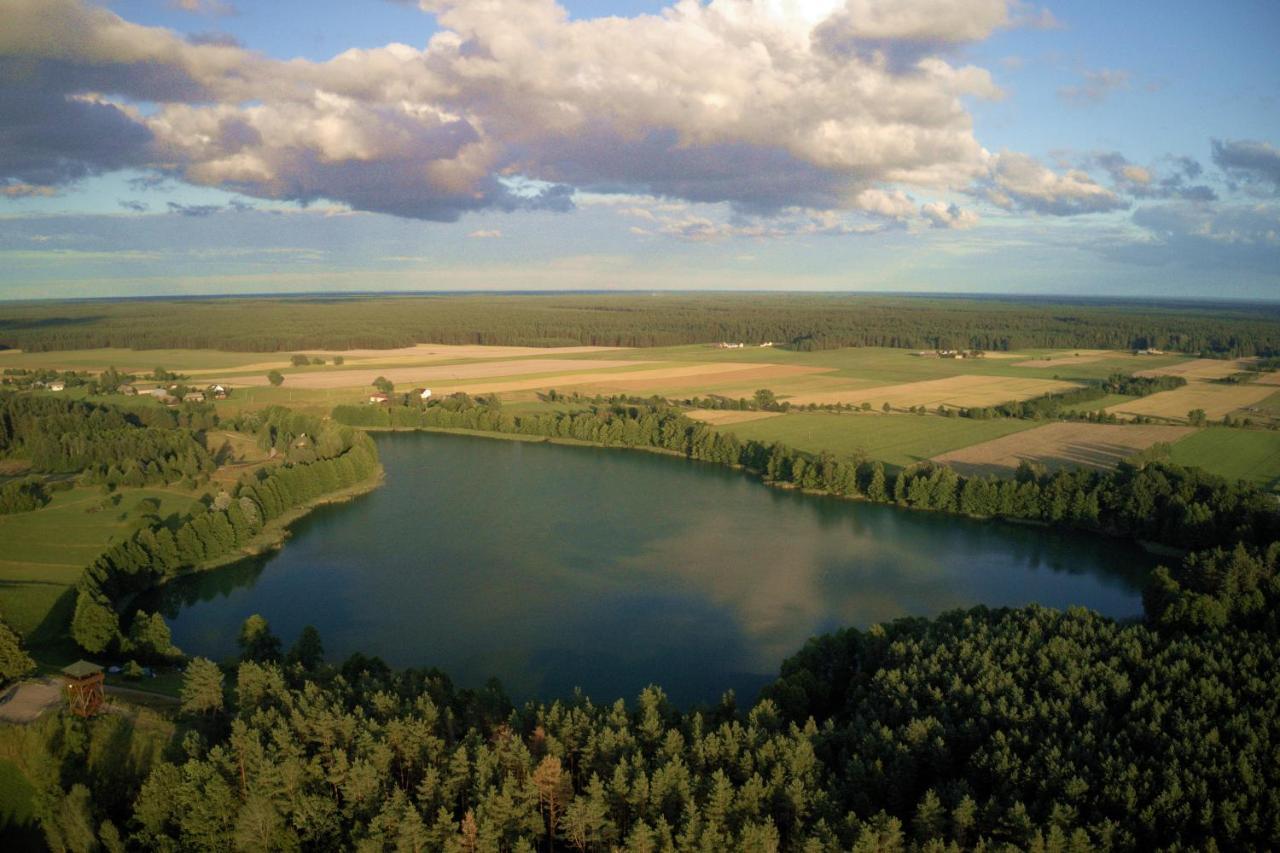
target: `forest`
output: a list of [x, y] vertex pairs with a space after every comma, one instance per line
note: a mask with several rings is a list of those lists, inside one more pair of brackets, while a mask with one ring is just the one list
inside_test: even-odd
[[1001, 351], [1032, 347], [1164, 350], [1220, 357], [1280, 354], [1280, 308], [1264, 304], [1155, 303], [1147, 302], [798, 294], [668, 294], [334, 296], [160, 300], [105, 300], [11, 303], [0, 320], [0, 346], [33, 352], [110, 347], [142, 349], [193, 348], [270, 352], [312, 349], [392, 348], [424, 343], [546, 346], [587, 345], [650, 347], [725, 341], [758, 344], [768, 341], [800, 350], [861, 346]]
[[247, 414], [224, 425], [256, 436], [261, 447], [283, 453], [283, 464], [246, 473], [235, 485], [216, 494], [204, 508], [172, 527], [158, 519], [109, 548], [87, 567], [78, 584], [70, 636], [85, 652], [129, 654], [140, 657], [167, 657], [167, 630], [157, 642], [137, 642], [136, 635], [154, 615], [140, 612], [131, 615], [129, 631], [122, 630], [121, 618], [133, 596], [180, 574], [236, 554], [269, 524], [292, 509], [369, 479], [379, 471], [376, 447], [367, 434], [277, 407]]

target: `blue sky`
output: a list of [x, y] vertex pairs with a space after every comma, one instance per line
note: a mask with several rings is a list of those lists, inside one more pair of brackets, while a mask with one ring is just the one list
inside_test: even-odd
[[1033, 3], [1004, 0], [733, 0], [683, 4], [474, 0], [304, 2], [298, 0], [0, 0], [0, 162], [0, 299], [370, 289], [718, 289], [947, 291], [1277, 299], [1280, 291], [1280, 3]]

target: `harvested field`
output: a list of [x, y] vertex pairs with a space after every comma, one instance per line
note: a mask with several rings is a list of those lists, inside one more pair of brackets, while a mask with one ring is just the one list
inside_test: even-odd
[[1050, 469], [1074, 467], [1110, 468], [1125, 458], [1158, 442], [1173, 443], [1195, 431], [1189, 427], [1163, 426], [1136, 426], [1058, 422], [935, 456], [935, 461], [946, 463], [964, 475], [1008, 475], [1024, 461], [1040, 464]]
[[1134, 375], [1141, 376], [1176, 375], [1185, 377], [1189, 382], [1198, 379], [1217, 379], [1247, 369], [1253, 360], [1192, 359], [1187, 361], [1168, 366], [1139, 371]]
[[778, 412], [761, 411], [696, 409], [686, 412], [690, 418], [714, 425], [724, 425], [749, 422], [779, 416]]
[[995, 405], [1014, 400], [1023, 400], [1049, 393], [1079, 387], [1073, 383], [1053, 380], [1015, 378], [999, 376], [960, 375], [941, 379], [849, 390], [818, 393], [801, 393], [786, 399], [794, 405], [870, 402], [877, 410], [887, 402], [892, 408], [906, 408], [922, 405], [932, 408], [942, 405], [953, 407], [975, 407]]
[[[427, 384], [433, 385], [457, 385], [458, 381], [535, 374], [549, 374], [569, 370], [601, 370], [628, 368], [653, 362], [634, 361], [565, 359], [546, 359], [489, 361], [449, 365], [371, 369], [349, 369], [302, 372], [286, 374], [286, 386], [292, 388], [319, 389], [369, 386], [380, 375], [398, 385]], [[228, 385], [261, 386], [269, 384], [265, 375], [227, 378]], [[548, 387], [547, 381], [529, 387]]]
[[1261, 373], [1258, 378], [1253, 384], [1267, 386], [1280, 386], [1280, 371]]
[[1181, 420], [1185, 420], [1189, 412], [1196, 409], [1203, 409], [1209, 419], [1219, 419], [1232, 412], [1255, 404], [1267, 398], [1275, 391], [1275, 387], [1255, 384], [1231, 385], [1204, 382], [1193, 382], [1185, 386], [1170, 391], [1162, 392], [1108, 408], [1107, 411], [1120, 415], [1140, 415]]
[[[742, 363], [712, 363], [612, 372], [605, 370], [588, 373], [575, 373], [507, 381], [459, 383], [438, 383], [432, 387], [442, 393], [465, 391], [473, 393], [501, 393], [549, 388], [561, 389], [575, 386], [584, 393], [614, 393], [623, 392], [640, 395], [684, 389], [684, 393], [698, 392], [726, 382], [740, 382], [806, 374], [821, 369], [799, 366], [746, 364]], [[633, 361], [618, 362], [582, 361], [575, 363], [587, 366], [602, 364], [642, 365], [650, 362]], [[756, 384], [748, 396], [761, 386]]]
[[1038, 357], [1015, 363], [1011, 366], [1023, 368], [1052, 368], [1098, 361], [1115, 357], [1120, 354], [1113, 351], [1103, 350], [1081, 350], [1077, 351], [1059, 353]]
[[[783, 379], [827, 372], [829, 368], [795, 365], [715, 363], [654, 371], [644, 371], [619, 374], [617, 380], [608, 382], [608, 387], [623, 390], [642, 392], [664, 389], [708, 389], [728, 383], [757, 383], [772, 379]], [[750, 397], [760, 385], [756, 384], [749, 393], [740, 396]]]

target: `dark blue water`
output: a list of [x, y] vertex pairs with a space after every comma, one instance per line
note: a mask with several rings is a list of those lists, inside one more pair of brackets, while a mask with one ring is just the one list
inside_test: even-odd
[[383, 488], [347, 504], [323, 507], [297, 524], [285, 549], [268, 557], [172, 583], [144, 607], [160, 607], [171, 621], [175, 641], [186, 653], [231, 658], [240, 624], [250, 613], [262, 613], [288, 645], [306, 623], [319, 628], [331, 661], [357, 651], [379, 655], [393, 665], [437, 666], [468, 687], [496, 675], [515, 699], [562, 696], [579, 686], [600, 703], [635, 696], [646, 684], [659, 683], [676, 702], [713, 701], [731, 687], [746, 701], [808, 637], [843, 625], [865, 626], [905, 615], [927, 615], [974, 605], [1083, 605], [1117, 618], [1141, 613], [1139, 584], [1154, 560], [1134, 545], [1101, 537], [965, 519], [771, 490], [739, 472], [654, 454], [405, 432], [377, 437], [387, 478]]

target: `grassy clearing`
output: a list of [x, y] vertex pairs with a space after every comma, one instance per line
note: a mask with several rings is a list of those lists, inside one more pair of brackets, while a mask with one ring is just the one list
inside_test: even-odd
[[1241, 479], [1263, 488], [1280, 492], [1280, 432], [1213, 427], [1193, 434], [1173, 445], [1172, 460], [1181, 465], [1200, 467], [1212, 473], [1234, 480]]
[[99, 487], [79, 487], [55, 493], [49, 505], [31, 512], [0, 516], [0, 613], [18, 632], [32, 637], [52, 615], [61, 618], [62, 597], [78, 579], [82, 570], [116, 538], [127, 534], [140, 523], [144, 512], [139, 503], [151, 497], [159, 501], [161, 519], [188, 514], [197, 496], [174, 488], [124, 489], [113, 495], [104, 495]]
[[862, 414], [799, 413], [719, 427], [744, 439], [753, 439], [765, 442], [780, 441], [792, 447], [812, 452], [827, 451], [845, 454], [864, 452], [870, 457], [894, 466], [904, 466], [953, 450], [1037, 426], [1037, 422], [1011, 419], [975, 420], [935, 416]]

